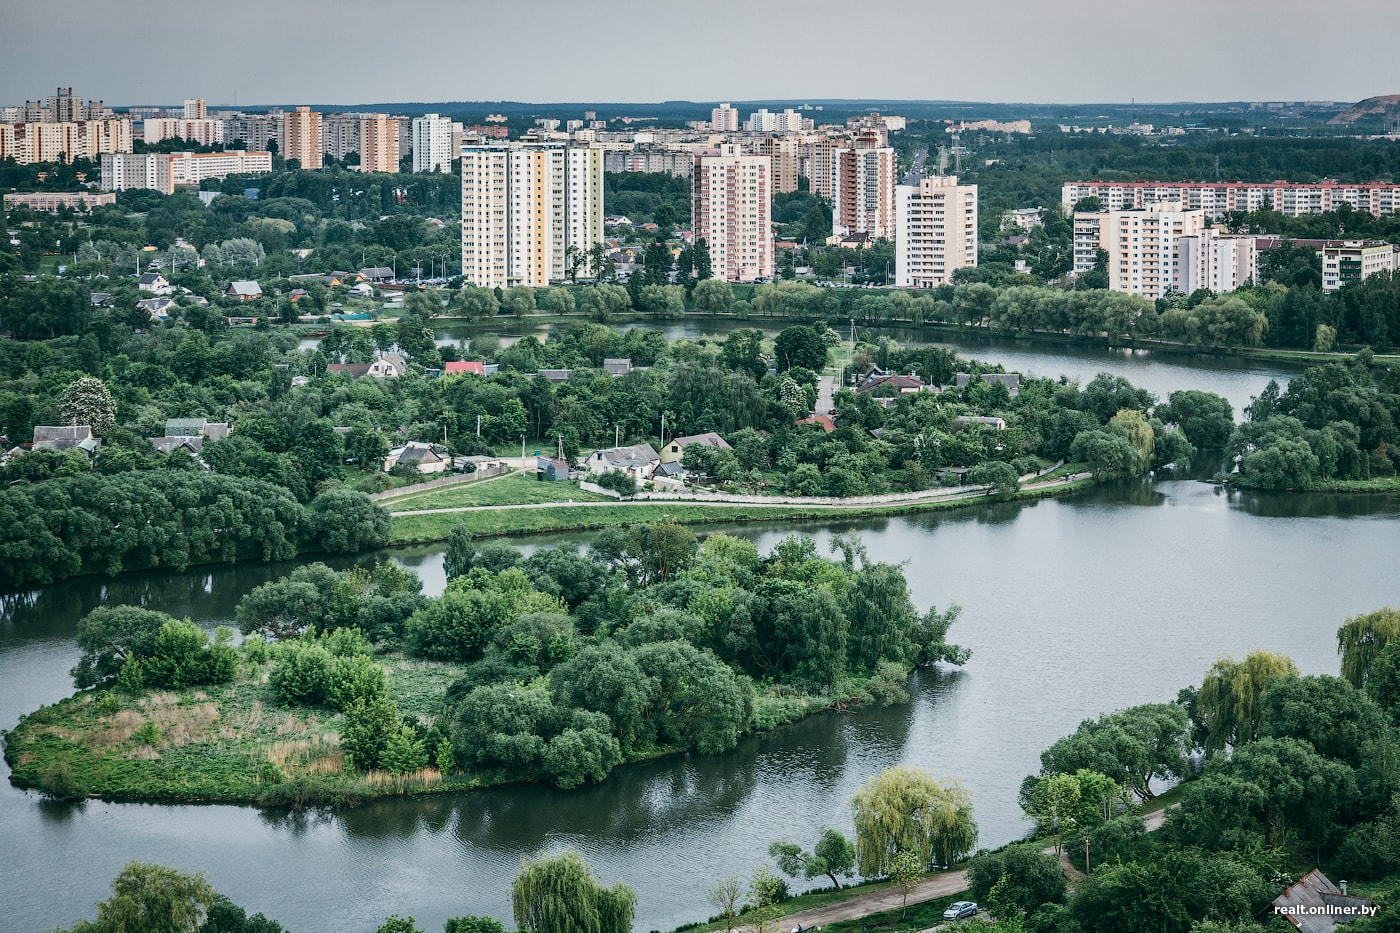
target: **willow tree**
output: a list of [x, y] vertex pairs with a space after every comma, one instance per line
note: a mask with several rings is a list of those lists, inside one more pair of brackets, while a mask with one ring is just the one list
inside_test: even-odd
[[898, 853], [909, 852], [918, 857], [920, 866], [926, 866], [935, 860], [942, 864], [951, 864], [962, 859], [974, 848], [977, 835], [970, 796], [965, 788], [955, 781], [943, 784], [921, 769], [898, 765], [866, 781], [852, 800], [856, 837], [856, 862], [859, 873], [867, 878], [889, 874]]
[[594, 878], [588, 865], [576, 851], [567, 850], [559, 855], [525, 860], [512, 885], [512, 907], [517, 926], [525, 933], [630, 933], [635, 910], [635, 894], [631, 888], [620, 882], [611, 888], [605, 888]]
[[1210, 756], [1229, 747], [1257, 740], [1261, 723], [1260, 699], [1268, 687], [1277, 679], [1300, 676], [1291, 658], [1261, 650], [1250, 653], [1242, 663], [1228, 658], [1218, 660], [1206, 675], [1195, 699], [1194, 717], [1202, 733], [1201, 739], [1206, 755]]
[[1374, 612], [1349, 618], [1338, 630], [1338, 651], [1341, 657], [1341, 672], [1343, 677], [1359, 688], [1364, 687], [1374, 662], [1384, 648], [1393, 641], [1400, 641], [1400, 612], [1387, 606]]

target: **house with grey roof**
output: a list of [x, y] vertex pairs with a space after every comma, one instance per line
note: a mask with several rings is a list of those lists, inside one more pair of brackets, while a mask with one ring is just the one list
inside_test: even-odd
[[155, 319], [161, 320], [168, 319], [170, 310], [175, 306], [175, 301], [167, 297], [156, 297], [138, 301], [135, 305], [136, 309], [145, 312]]
[[422, 474], [439, 473], [446, 471], [450, 465], [450, 458], [437, 452], [432, 445], [423, 442], [411, 441], [405, 445], [392, 449], [383, 461], [383, 471], [388, 472], [400, 465], [415, 467], [417, 472]]
[[958, 388], [967, 387], [975, 378], [990, 383], [999, 383], [1005, 386], [1012, 397], [1016, 397], [1019, 391], [1020, 373], [984, 373], [976, 376], [966, 373], [956, 373], [955, 378], [955, 383]]
[[732, 450], [731, 446], [716, 432], [708, 432], [698, 435], [677, 437], [664, 444], [659, 454], [662, 464], [677, 462], [682, 459], [685, 447], [691, 444], [699, 444], [719, 449]]
[[202, 436], [192, 436], [177, 435], [173, 436], [155, 437], [150, 439], [154, 448], [159, 452], [167, 455], [177, 449], [183, 449], [192, 456], [198, 457], [202, 451], [206, 438]]
[[1368, 898], [1349, 896], [1335, 885], [1319, 870], [1312, 870], [1271, 902], [1274, 914], [1282, 917], [1303, 933], [1329, 933], [1357, 918], [1375, 916], [1376, 902]]
[[962, 415], [954, 417], [951, 426], [954, 431], [977, 425], [989, 427], [995, 430], [1002, 431], [1006, 430], [1007, 424], [1003, 418], [990, 416], [977, 416]]
[[587, 459], [585, 463], [588, 472], [598, 474], [614, 471], [626, 472], [638, 481], [649, 478], [660, 461], [659, 453], [647, 443], [634, 445], [617, 447], [594, 451]]
[[603, 362], [603, 368], [610, 375], [622, 375], [631, 371], [633, 367], [631, 358], [605, 358]]
[[177, 418], [167, 419], [165, 428], [166, 436], [171, 437], [201, 437], [214, 441], [220, 441], [230, 433], [231, 425], [227, 422], [210, 422], [203, 418]]
[[393, 281], [394, 277], [394, 270], [389, 267], [367, 267], [359, 270], [357, 274], [358, 278], [363, 282], [382, 283], [388, 283]]
[[263, 292], [258, 282], [250, 280], [237, 280], [230, 283], [225, 291], [225, 295], [244, 301], [252, 300], [263, 297]]
[[97, 440], [92, 436], [90, 425], [66, 425], [56, 426], [36, 425], [34, 428], [32, 449], [46, 449], [60, 452], [80, 447], [87, 442]]
[[173, 286], [161, 273], [153, 272], [145, 272], [138, 278], [138, 290], [159, 296], [171, 294], [174, 290]]

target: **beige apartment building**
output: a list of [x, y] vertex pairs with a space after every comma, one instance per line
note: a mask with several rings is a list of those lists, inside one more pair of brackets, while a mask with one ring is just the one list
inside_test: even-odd
[[714, 149], [697, 151], [692, 176], [692, 224], [694, 238], [706, 240], [714, 277], [733, 282], [748, 282], [771, 279], [774, 273], [774, 251], [771, 227], [772, 161], [768, 156], [742, 154], [737, 146], [727, 144]]
[[322, 113], [309, 110], [309, 106], [299, 106], [293, 111], [284, 113], [281, 140], [282, 154], [285, 159], [297, 159], [302, 169], [320, 169], [323, 165], [322, 126]]
[[1334, 291], [1348, 284], [1382, 272], [1395, 272], [1397, 268], [1397, 248], [1387, 241], [1326, 241], [1319, 250], [1322, 258], [1322, 287], [1324, 292]]
[[769, 134], [758, 141], [757, 153], [769, 157], [772, 161], [772, 170], [770, 176], [773, 180], [775, 193], [790, 193], [798, 190], [799, 167], [799, 144], [796, 137]]
[[1099, 250], [1106, 250], [1109, 289], [1156, 299], [1174, 289], [1180, 276], [1178, 241], [1184, 237], [1200, 237], [1207, 228], [1205, 211], [1198, 209], [1186, 209], [1178, 202], [1157, 202], [1138, 208], [1074, 213], [1074, 272], [1079, 274], [1094, 268]]
[[[468, 282], [482, 287], [545, 286], [568, 277], [570, 247], [584, 254], [603, 239], [603, 173], [601, 149], [553, 143], [467, 144], [461, 150], [462, 196], [462, 274]], [[579, 272], [586, 276], [594, 271], [585, 265]]]
[[130, 120], [123, 118], [69, 122], [35, 122], [0, 124], [0, 159], [11, 158], [21, 164], [40, 162], [71, 162], [76, 159], [97, 159], [104, 153], [132, 151], [132, 129]]
[[399, 168], [398, 125], [388, 114], [376, 113], [359, 120], [360, 150], [360, 171], [365, 172], [397, 172]]
[[185, 140], [207, 146], [218, 145], [225, 142], [225, 121], [217, 119], [195, 118], [148, 118], [142, 122], [142, 133], [144, 141], [148, 144], [153, 144], [169, 138], [179, 137]]
[[895, 236], [895, 285], [907, 288], [932, 288], [951, 283], [953, 274], [957, 269], [977, 266], [978, 234], [978, 186], [959, 184], [957, 176], [932, 176], [922, 179], [918, 186], [897, 186], [895, 190], [896, 227]]
[[858, 137], [845, 147], [836, 150], [834, 156], [833, 233], [839, 235], [866, 233], [875, 238], [895, 239], [896, 233], [895, 189], [897, 180], [895, 152], [892, 148], [880, 145], [877, 136], [867, 134]]
[[4, 193], [3, 204], [6, 210], [21, 206], [27, 207], [35, 211], [56, 213], [64, 207], [75, 211], [90, 211], [93, 207], [114, 204], [117, 196], [113, 193], [84, 192], [76, 192]]

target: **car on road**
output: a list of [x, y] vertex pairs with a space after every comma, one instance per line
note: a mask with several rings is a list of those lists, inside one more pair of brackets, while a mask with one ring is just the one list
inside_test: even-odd
[[962, 901], [951, 904], [942, 914], [942, 919], [947, 920], [953, 920], [967, 918], [975, 916], [978, 912], [978, 905], [974, 902]]

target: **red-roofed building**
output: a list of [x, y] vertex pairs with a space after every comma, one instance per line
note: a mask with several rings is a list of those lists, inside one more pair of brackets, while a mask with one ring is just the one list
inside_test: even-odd
[[481, 376], [484, 375], [484, 367], [482, 362], [478, 361], [450, 361], [444, 364], [444, 374], [449, 375], [469, 373]]

